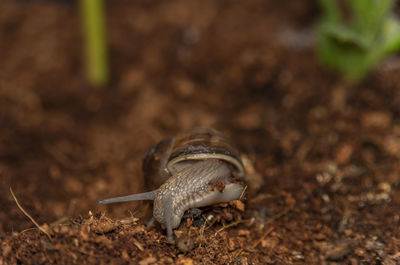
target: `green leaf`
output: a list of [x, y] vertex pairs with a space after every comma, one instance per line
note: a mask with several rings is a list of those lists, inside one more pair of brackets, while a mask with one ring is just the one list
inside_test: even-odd
[[320, 60], [327, 65], [339, 71], [347, 78], [353, 80], [359, 80], [369, 71], [388, 55], [395, 52], [400, 49], [400, 26], [399, 22], [395, 16], [391, 14], [394, 2], [394, 0], [349, 0], [344, 3], [349, 14], [343, 15], [337, 0], [319, 0], [322, 12], [317, 28], [317, 50]]
[[389, 17], [384, 25], [383, 30], [383, 35], [385, 36], [386, 40], [386, 44], [385, 53], [389, 55], [395, 52], [400, 49], [400, 25], [399, 21], [396, 17], [392, 16], [390, 17]]
[[339, 22], [341, 18], [340, 10], [336, 2], [331, 0], [319, 0], [319, 3], [323, 12], [323, 20], [326, 21], [330, 21]]
[[348, 43], [352, 43], [359, 46], [360, 48], [367, 49], [369, 44], [367, 38], [359, 32], [351, 28], [341, 24], [330, 23], [326, 23], [322, 25], [321, 26], [320, 30], [324, 32], [321, 33], [332, 37], [336, 41], [343, 44]]

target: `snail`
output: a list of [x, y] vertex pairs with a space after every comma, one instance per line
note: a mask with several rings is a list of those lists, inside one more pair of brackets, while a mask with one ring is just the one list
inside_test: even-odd
[[239, 153], [230, 140], [217, 130], [209, 128], [195, 128], [160, 142], [148, 150], [143, 159], [143, 170], [145, 178], [154, 186], [160, 186], [156, 189], [148, 192], [102, 200], [98, 204], [102, 204], [138, 200], [153, 200], [153, 218], [159, 222], [167, 231], [167, 237], [170, 243], [173, 239], [172, 230], [178, 227], [185, 211], [191, 208], [196, 208], [229, 201], [239, 199], [247, 186], [244, 184], [245, 170]]

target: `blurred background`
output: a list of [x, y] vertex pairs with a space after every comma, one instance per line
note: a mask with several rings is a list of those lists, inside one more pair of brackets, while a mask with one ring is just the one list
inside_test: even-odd
[[[80, 1], [2, 1], [0, 11], [0, 100], [1, 138], [0, 146], [1, 194], [0, 231], [20, 230], [30, 222], [18, 212], [9, 194], [9, 186], [25, 203], [25, 207], [41, 222], [52, 222], [64, 216], [73, 216], [95, 207], [97, 200], [107, 196], [135, 192], [143, 189], [141, 178], [141, 157], [148, 148], [162, 139], [194, 126], [213, 126], [239, 138], [247, 131], [262, 137], [262, 141], [249, 138], [240, 142], [242, 148], [256, 152], [265, 145], [263, 124], [279, 122], [279, 99], [287, 88], [303, 95], [309, 88], [308, 78], [316, 79], [315, 68], [296, 73], [302, 80], [292, 87], [293, 72], [282, 63], [289, 58], [276, 35], [295, 21], [297, 27], [309, 26], [313, 19], [311, 15], [315, 12], [315, 3], [277, 3], [261, 1], [241, 2], [219, 1], [105, 1], [105, 24], [107, 33], [110, 79], [103, 89], [92, 85], [85, 72], [85, 41]], [[272, 88], [277, 81], [282, 85], [278, 89]], [[313, 56], [310, 48], [307, 56]]]
[[[141, 170], [141, 159], [146, 150], [158, 141], [194, 126], [212, 126], [229, 135], [243, 152], [247, 153], [264, 180], [260, 193], [272, 193], [283, 190], [292, 194], [302, 212], [308, 212], [313, 219], [323, 215], [314, 209], [327, 202], [327, 211], [352, 213], [352, 217], [365, 219], [387, 214], [391, 218], [377, 221], [376, 234], [394, 225], [395, 208], [400, 205], [399, 196], [400, 120], [400, 92], [399, 85], [400, 61], [396, 55], [373, 65], [367, 64], [368, 73], [347, 78], [318, 60], [316, 43], [319, 38], [315, 31], [323, 10], [317, 1], [263, 0], [239, 1], [206, 1], [200, 0], [138, 1], [116, 0], [104, 2], [104, 57], [106, 76], [102, 82], [93, 81], [88, 74], [88, 35], [81, 1], [22, 1], [2, 0], [0, 6], [0, 235], [22, 230], [32, 225], [15, 205], [9, 191], [10, 186], [25, 209], [40, 223], [60, 222], [101, 209], [96, 205], [99, 199], [138, 192], [146, 190]], [[130, 211], [138, 215], [136, 204], [122, 204], [117, 207], [100, 208], [114, 217], [128, 216]], [[320, 219], [333, 229], [337, 228], [341, 218], [334, 214], [329, 220]], [[353, 46], [353, 34], [337, 34]], [[366, 190], [376, 195], [386, 192], [386, 197], [366, 197]], [[333, 202], [321, 199], [322, 194], [328, 194]], [[356, 45], [369, 45], [355, 40]]]

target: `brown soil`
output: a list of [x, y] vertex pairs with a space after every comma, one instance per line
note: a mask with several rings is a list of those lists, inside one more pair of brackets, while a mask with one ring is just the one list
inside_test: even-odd
[[[318, 12], [314, 1], [264, 0], [240, 1], [121, 1], [108, 1], [107, 23], [112, 73], [110, 85], [104, 90], [92, 88], [85, 80], [83, 74], [79, 13], [76, 4], [42, 1], [0, 1], [0, 249], [0, 264], [282, 264], [400, 264], [400, 86], [399, 59], [393, 58], [357, 85], [344, 82], [334, 73], [320, 66], [314, 55], [309, 30]], [[200, 125], [214, 127], [229, 135], [251, 159], [265, 181], [259, 191], [249, 190], [244, 201], [245, 211], [239, 202], [204, 209], [199, 217], [189, 212], [175, 233], [175, 243], [168, 243], [161, 226], [145, 227], [152, 206], [144, 202], [97, 206], [99, 199], [147, 190], [141, 170], [141, 157], [150, 146], [185, 129]], [[10, 186], [23, 207], [51, 237], [39, 231], [17, 206], [10, 193]]]

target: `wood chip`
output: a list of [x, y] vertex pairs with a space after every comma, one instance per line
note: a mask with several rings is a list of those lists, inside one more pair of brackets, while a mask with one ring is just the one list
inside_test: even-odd
[[333, 261], [339, 261], [349, 254], [352, 249], [350, 246], [351, 246], [350, 242], [342, 242], [334, 246], [326, 252], [326, 260]]
[[141, 251], [145, 250], [144, 249], [141, 243], [140, 244], [137, 240], [133, 238], [132, 240], [135, 246]]
[[140, 261], [139, 260], [139, 265], [144, 265], [155, 264], [157, 260], [155, 257], [150, 256], [150, 257], [145, 258]]
[[193, 265], [194, 263], [194, 261], [190, 258], [184, 257], [186, 258], [182, 258], [178, 259], [176, 264], [181, 265]]
[[230, 205], [236, 209], [240, 211], [244, 212], [245, 208], [245, 206], [243, 202], [239, 200], [234, 200], [230, 202], [229, 201], [229, 205]]

